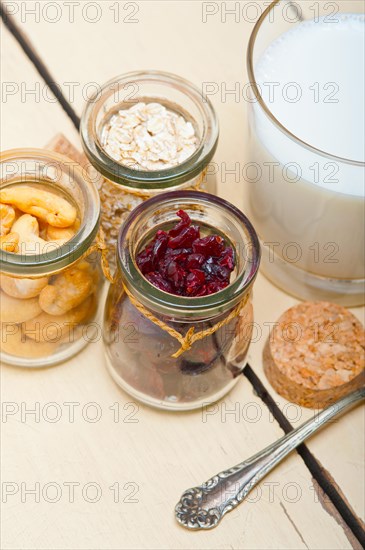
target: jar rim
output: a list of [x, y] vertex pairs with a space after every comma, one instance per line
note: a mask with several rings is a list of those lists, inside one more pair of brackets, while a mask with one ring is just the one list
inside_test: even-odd
[[[134, 209], [120, 230], [117, 243], [117, 255], [118, 265], [122, 272], [124, 282], [137, 298], [148, 307], [150, 305], [161, 313], [174, 312], [172, 313], [198, 317], [205, 313], [211, 315], [218, 314], [225, 310], [238, 304], [251, 287], [257, 275], [261, 254], [259, 239], [253, 226], [247, 217], [238, 208], [222, 198], [204, 192], [190, 191], [172, 191], [149, 199]], [[151, 217], [151, 213], [162, 205], [170, 203], [175, 212], [179, 209], [179, 204], [203, 204], [221, 209], [232, 217], [246, 233], [250, 245], [248, 249], [251, 254], [247, 269], [242, 269], [231, 283], [223, 290], [206, 296], [198, 297], [184, 297], [162, 291], [149, 282], [142, 274], [135, 263], [134, 254], [132, 250], [134, 225], [142, 220], [142, 216]]]
[[247, 50], [246, 61], [249, 80], [252, 87], [255, 98], [262, 110], [268, 118], [279, 131], [286, 136], [293, 142], [299, 145], [305, 149], [326, 159], [330, 159], [339, 163], [364, 168], [365, 162], [353, 159], [348, 159], [320, 149], [302, 139], [291, 131], [282, 123], [275, 116], [263, 97], [256, 79], [256, 73], [254, 65], [254, 53], [257, 39], [263, 25], [269, 18], [276, 7], [283, 0], [273, 0], [263, 12], [255, 24], [250, 36]]
[[[113, 182], [127, 187], [146, 190], [153, 189], [165, 189], [183, 184], [200, 174], [212, 158], [217, 147], [219, 135], [219, 125], [217, 115], [209, 98], [204, 96], [197, 86], [185, 79], [172, 73], [153, 70], [144, 70], [126, 73], [112, 78], [91, 96], [85, 105], [80, 124], [80, 135], [85, 154], [93, 166], [105, 177]], [[117, 162], [105, 152], [99, 140], [96, 125], [97, 114], [103, 107], [104, 103], [115, 91], [133, 83], [133, 82], [157, 82], [168, 88], [179, 90], [193, 102], [200, 112], [203, 122], [203, 130], [197, 150], [185, 161], [173, 167], [155, 171], [137, 170]], [[137, 100], [133, 100], [130, 105], [135, 105]]]
[[[43, 274], [56, 272], [74, 263], [81, 258], [94, 241], [98, 231], [100, 219], [100, 198], [97, 189], [88, 174], [84, 171], [79, 163], [65, 156], [47, 149], [27, 148], [20, 148], [0, 152], [0, 167], [4, 167], [5, 164], [14, 161], [28, 160], [43, 163], [50, 161], [51, 165], [57, 165], [63, 172], [67, 170], [72, 181], [78, 185], [90, 204], [94, 206], [91, 218], [87, 219], [86, 214], [78, 230], [72, 238], [55, 249], [43, 253], [27, 254], [15, 254], [0, 249], [1, 271], [16, 276], [39, 276]], [[17, 184], [15, 176], [7, 185], [6, 179], [0, 178], [0, 187]], [[32, 183], [25, 179], [17, 183], [23, 184]], [[23, 178], [24, 174], [19, 171], [19, 178]], [[43, 180], [39, 182], [47, 185], [47, 180]], [[72, 177], [69, 171], [72, 166]]]

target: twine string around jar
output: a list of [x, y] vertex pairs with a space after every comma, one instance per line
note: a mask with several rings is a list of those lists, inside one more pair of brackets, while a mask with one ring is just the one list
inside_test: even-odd
[[195, 326], [191, 327], [184, 336], [167, 324], [156, 317], [139, 301], [135, 298], [125, 285], [122, 286], [133, 306], [134, 306], [148, 319], [170, 335], [180, 343], [180, 348], [171, 356], [174, 358], [178, 358], [186, 351], [190, 350], [194, 343], [207, 337], [213, 334], [239, 315], [240, 311], [244, 308], [248, 301], [250, 296], [249, 291], [228, 316], [211, 327], [195, 333]]
[[94, 242], [82, 255], [78, 260], [79, 261], [89, 256], [94, 253], [99, 252], [100, 254], [102, 271], [106, 279], [112, 284], [116, 281], [111, 272], [108, 259], [108, 248], [105, 242], [104, 233], [101, 227], [100, 227], [97, 235]]
[[[228, 316], [211, 327], [202, 331], [196, 332], [194, 326], [189, 329], [185, 335], [183, 335], [164, 322], [159, 319], [138, 300], [137, 300], [123, 283], [123, 289], [133, 306], [148, 319], [178, 341], [181, 347], [171, 356], [176, 359], [186, 351], [190, 350], [194, 343], [207, 337], [213, 334], [239, 315], [241, 311], [246, 305], [250, 296], [249, 291], [234, 309], [230, 312]], [[100, 252], [101, 256], [101, 264], [104, 275], [111, 284], [116, 283], [116, 277], [112, 276], [109, 266], [108, 257], [108, 248], [104, 240], [103, 230], [100, 228], [94, 244], [85, 252], [85, 257], [94, 252]]]

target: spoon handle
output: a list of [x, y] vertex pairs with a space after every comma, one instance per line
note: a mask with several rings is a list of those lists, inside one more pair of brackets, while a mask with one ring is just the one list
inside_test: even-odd
[[347, 395], [326, 408], [303, 424], [247, 460], [229, 469], [219, 473], [201, 485], [185, 491], [175, 508], [175, 515], [178, 522], [188, 529], [210, 529], [218, 525], [224, 515], [239, 505], [253, 487], [294, 449], [331, 419], [344, 412], [365, 397], [365, 388], [361, 388]]

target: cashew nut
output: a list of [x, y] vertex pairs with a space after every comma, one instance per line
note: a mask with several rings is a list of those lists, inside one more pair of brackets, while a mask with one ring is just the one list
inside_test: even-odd
[[24, 214], [18, 218], [15, 222], [12, 227], [19, 235], [21, 241], [31, 240], [39, 237], [39, 226], [37, 218], [28, 214]]
[[71, 226], [67, 228], [60, 228], [48, 225], [46, 233], [46, 239], [50, 241], [55, 241], [62, 240], [67, 241], [71, 239], [75, 235], [79, 228], [80, 224], [79, 220], [75, 220], [77, 221]]
[[40, 237], [45, 240], [49, 240], [47, 238], [47, 230], [49, 226], [49, 224], [39, 219], [38, 218], [39, 232], [39, 237]]
[[12, 229], [19, 235], [19, 252], [23, 254], [41, 254], [47, 242], [39, 237], [39, 227], [37, 218], [28, 214], [24, 214], [19, 217], [13, 225]]
[[76, 325], [91, 317], [95, 309], [95, 300], [93, 296], [89, 296], [82, 304], [63, 315], [54, 316], [47, 313], [43, 312], [35, 318], [23, 324], [22, 327], [24, 335], [39, 342], [52, 342], [67, 338]]
[[30, 359], [44, 357], [51, 355], [55, 352], [58, 346], [58, 343], [53, 343], [49, 342], [45, 343], [40, 343], [31, 339], [25, 338], [19, 325], [11, 323], [6, 323], [1, 326], [0, 337], [0, 348], [1, 352], [18, 357], [22, 357]]
[[10, 231], [11, 227], [14, 222], [15, 218], [15, 209], [10, 206], [6, 204], [0, 204], [0, 236], [2, 236], [7, 235]]
[[[12, 229], [19, 235], [19, 253], [27, 255], [32, 254], [41, 254], [46, 252], [50, 252], [53, 248], [50, 247], [51, 241], [47, 241], [39, 237], [39, 226], [37, 218], [28, 214], [23, 214], [13, 225]], [[65, 241], [53, 241], [52, 244], [56, 247], [62, 245]]]
[[88, 271], [76, 267], [72, 267], [64, 272], [56, 276], [52, 284], [46, 286], [41, 292], [39, 298], [39, 303], [43, 311], [52, 315], [62, 315], [81, 304], [85, 299], [93, 293], [94, 289], [94, 283], [92, 274]]
[[33, 279], [23, 278], [21, 279], [1, 274], [0, 277], [0, 285], [2, 290], [6, 292], [10, 296], [15, 298], [24, 299], [32, 298], [39, 295], [41, 291], [48, 283], [48, 278], [44, 277]]
[[39, 301], [37, 297], [28, 299], [18, 299], [10, 296], [4, 292], [0, 290], [0, 319], [2, 323], [20, 323], [25, 322], [35, 317], [40, 314], [42, 310], [39, 304]]
[[0, 249], [7, 252], [14, 252], [14, 253], [18, 252], [19, 235], [15, 232], [11, 232], [6, 235], [0, 236]]
[[75, 207], [71, 205], [68, 201], [52, 192], [34, 187], [23, 185], [20, 186], [6, 187], [0, 191], [0, 202], [13, 205], [26, 213], [34, 215], [53, 226], [58, 227], [69, 227], [75, 222], [77, 213]]

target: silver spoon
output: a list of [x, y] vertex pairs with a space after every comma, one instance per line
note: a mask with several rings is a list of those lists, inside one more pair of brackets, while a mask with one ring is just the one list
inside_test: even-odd
[[178, 522], [183, 526], [189, 529], [210, 529], [217, 526], [225, 514], [239, 505], [255, 485], [293, 450], [331, 419], [350, 408], [365, 397], [365, 387], [349, 394], [326, 408], [296, 429], [292, 431], [247, 460], [235, 466], [216, 475], [201, 485], [185, 491], [175, 508], [175, 515]]

